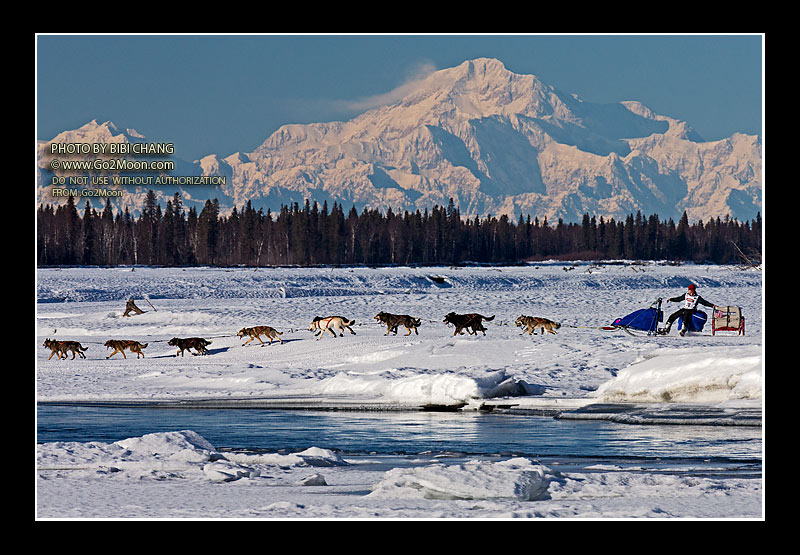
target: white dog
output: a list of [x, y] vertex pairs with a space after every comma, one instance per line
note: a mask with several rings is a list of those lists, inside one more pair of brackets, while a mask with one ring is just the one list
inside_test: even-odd
[[320, 340], [327, 330], [329, 332], [336, 338], [336, 334], [334, 330], [338, 330], [340, 332], [339, 336], [343, 338], [343, 332], [346, 328], [351, 334], [355, 335], [355, 333], [350, 327], [356, 322], [340, 316], [332, 316], [330, 317], [315, 317], [308, 329], [310, 331], [320, 331], [319, 336], [316, 340]]

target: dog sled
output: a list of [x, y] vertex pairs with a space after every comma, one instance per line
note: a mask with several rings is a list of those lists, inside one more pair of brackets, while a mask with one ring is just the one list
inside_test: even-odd
[[659, 332], [658, 324], [663, 321], [663, 312], [661, 308], [662, 300], [660, 297], [647, 308], [637, 310], [623, 317], [617, 319], [609, 326], [602, 327], [603, 329], [614, 330], [620, 329], [632, 335], [638, 335], [634, 332], [646, 332], [646, 335], [655, 335]]
[[[600, 328], [607, 330], [616, 330], [620, 329], [632, 335], [642, 335], [642, 331], [648, 335], [664, 335], [659, 323], [664, 321], [664, 315], [661, 307], [663, 299], [659, 298], [647, 308], [638, 310], [615, 320], [611, 325]], [[712, 318], [712, 335], [719, 331], [737, 331], [740, 335], [744, 335], [744, 318], [741, 314], [741, 308], [734, 306], [715, 306]], [[686, 332], [702, 332], [708, 320], [708, 316], [703, 310], [696, 310], [686, 322], [681, 315], [677, 320], [677, 328]]]

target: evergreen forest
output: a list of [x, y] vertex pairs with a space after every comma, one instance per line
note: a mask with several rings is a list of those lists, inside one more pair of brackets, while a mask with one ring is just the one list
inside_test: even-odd
[[331, 206], [308, 202], [282, 206], [278, 212], [255, 210], [250, 203], [223, 216], [217, 200], [208, 200], [198, 214], [194, 206], [186, 210], [178, 193], [162, 209], [151, 190], [139, 218], [132, 217], [128, 211], [114, 215], [109, 199], [100, 213], [87, 200], [82, 217], [72, 196], [62, 206], [40, 205], [37, 210], [37, 265], [42, 266], [77, 265], [235, 266], [402, 265], [511, 264], [549, 259], [576, 260], [652, 260], [730, 264], [751, 264], [760, 262], [762, 246], [762, 224], [760, 213], [753, 221], [741, 222], [727, 217], [690, 223], [686, 213], [677, 223], [654, 215], [630, 214], [624, 221], [584, 215], [581, 223], [550, 222], [529, 217], [516, 220], [507, 216], [463, 218], [451, 199], [449, 206], [408, 212], [346, 209], [336, 202]]

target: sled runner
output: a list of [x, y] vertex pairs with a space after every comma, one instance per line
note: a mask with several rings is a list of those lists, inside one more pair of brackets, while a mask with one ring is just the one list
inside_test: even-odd
[[658, 334], [658, 322], [663, 321], [663, 311], [661, 310], [662, 298], [659, 298], [647, 308], [638, 310], [626, 316], [617, 319], [611, 324], [610, 329], [622, 329], [634, 336], [631, 330], [643, 331], [650, 335]]
[[741, 335], [745, 335], [745, 319], [741, 312], [741, 307], [735, 306], [715, 306], [713, 311], [712, 322], [712, 335], [715, 335], [717, 331], [734, 331]]

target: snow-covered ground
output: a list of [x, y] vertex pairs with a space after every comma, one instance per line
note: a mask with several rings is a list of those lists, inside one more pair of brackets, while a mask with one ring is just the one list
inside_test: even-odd
[[[523, 409], [577, 408], [594, 403], [698, 404], [726, 408], [759, 408], [763, 401], [762, 273], [730, 266], [638, 264], [597, 265], [549, 262], [525, 267], [475, 268], [185, 268], [44, 268], [37, 272], [36, 397], [39, 401], [189, 401], [228, 405], [396, 408], [414, 409], [427, 405], [454, 405], [470, 411], [496, 403]], [[52, 443], [38, 446], [37, 515], [41, 518], [97, 517], [234, 518], [267, 517], [316, 518], [638, 517], [763, 518], [761, 480], [686, 477], [603, 469], [584, 474], [564, 474], [526, 459], [465, 461], [451, 464], [429, 459], [401, 468], [374, 458], [345, 459], [311, 444], [307, 452], [284, 456], [222, 453], [193, 431], [177, 430], [109, 444]], [[719, 305], [739, 305], [746, 318], [746, 335], [723, 332], [712, 337], [710, 324], [699, 334], [644, 337], [599, 328], [656, 300], [680, 295], [693, 282], [703, 298]], [[484, 336], [456, 336], [442, 320], [449, 311], [494, 315]], [[354, 335], [316, 337], [307, 329], [314, 316], [341, 315], [355, 320]], [[389, 336], [373, 317], [383, 311], [420, 317], [419, 334]], [[521, 314], [545, 317], [562, 323], [557, 335], [522, 335], [513, 322]], [[283, 343], [242, 345], [239, 328], [268, 324], [282, 332]], [[45, 338], [81, 341], [87, 358], [56, 360], [42, 345]], [[212, 340], [208, 356], [179, 356], [167, 342], [171, 337], [202, 337]], [[143, 359], [129, 353], [108, 359], [107, 339], [134, 339], [148, 344]], [[126, 300], [132, 296], [145, 314], [122, 318]], [[674, 303], [663, 305], [666, 316], [679, 307]]]

